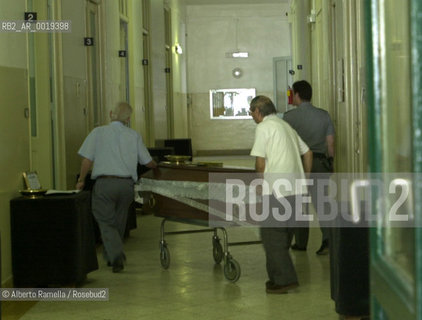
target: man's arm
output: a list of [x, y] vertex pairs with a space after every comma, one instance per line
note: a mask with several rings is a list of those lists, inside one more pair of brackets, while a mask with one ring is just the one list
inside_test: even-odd
[[304, 167], [305, 174], [307, 178], [309, 178], [312, 168], [313, 154], [311, 150], [309, 149], [307, 152], [302, 155], [303, 169]]
[[256, 172], [260, 173], [264, 173], [265, 169], [265, 158], [256, 156], [255, 168]]
[[81, 165], [80, 174], [76, 185], [76, 189], [78, 190], [82, 190], [84, 186], [86, 176], [91, 168], [93, 163], [94, 162], [86, 158], [83, 158]]
[[157, 167], [157, 163], [153, 160], [152, 160], [146, 164], [145, 165], [146, 167], [151, 168], [152, 168], [152, 169]]
[[[257, 156], [256, 155], [255, 168], [256, 172], [258, 173], [258, 177], [262, 179], [264, 175], [263, 174], [265, 170], [265, 158]], [[257, 194], [262, 195], [262, 185], [258, 185], [256, 190]]]
[[334, 148], [335, 140], [334, 135], [330, 135], [326, 136], [327, 151], [329, 159], [330, 157], [334, 158], [334, 152], [335, 154]]

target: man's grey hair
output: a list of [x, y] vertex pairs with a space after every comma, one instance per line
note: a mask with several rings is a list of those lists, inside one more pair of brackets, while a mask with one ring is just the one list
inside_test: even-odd
[[261, 95], [259, 95], [252, 99], [251, 103], [250, 104], [250, 109], [251, 111], [255, 111], [255, 109], [258, 109], [260, 114], [264, 117], [271, 114], [275, 114], [277, 112], [275, 106], [269, 97]]
[[119, 121], [124, 123], [128, 122], [132, 113], [132, 108], [128, 103], [124, 102], [119, 102], [116, 107], [112, 110], [111, 115], [111, 120], [114, 121]]

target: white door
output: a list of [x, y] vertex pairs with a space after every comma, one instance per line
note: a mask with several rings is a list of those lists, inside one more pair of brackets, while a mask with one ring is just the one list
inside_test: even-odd
[[293, 75], [289, 72], [292, 68], [291, 57], [278, 57], [273, 59], [274, 88], [274, 101], [277, 111], [278, 112], [283, 113], [292, 108], [288, 104], [288, 99], [287, 92], [289, 88], [293, 82]]

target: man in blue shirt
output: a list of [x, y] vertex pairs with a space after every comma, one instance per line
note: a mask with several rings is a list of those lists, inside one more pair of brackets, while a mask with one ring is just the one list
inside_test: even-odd
[[104, 257], [114, 272], [120, 272], [124, 267], [125, 256], [123, 250], [123, 238], [126, 225], [128, 210], [134, 198], [134, 183], [138, 180], [137, 171], [137, 163], [143, 164], [150, 168], [156, 168], [156, 163], [151, 157], [140, 136], [136, 131], [127, 127], [133, 108], [128, 104], [123, 102], [118, 104], [115, 109], [110, 112], [111, 124], [95, 128], [87, 137], [77, 153], [83, 157], [81, 165], [80, 174], [76, 187], [79, 190], [83, 189], [87, 173], [92, 168], [91, 178], [96, 180], [92, 194], [92, 208], [93, 214], [98, 223], [101, 233], [104, 249]]

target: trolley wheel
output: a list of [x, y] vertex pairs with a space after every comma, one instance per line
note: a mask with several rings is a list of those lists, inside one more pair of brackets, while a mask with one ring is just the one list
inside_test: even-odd
[[213, 239], [213, 257], [216, 264], [220, 264], [224, 256], [223, 249], [219, 239]]
[[238, 262], [235, 260], [231, 258], [228, 258], [226, 263], [224, 266], [224, 274], [226, 279], [234, 283], [235, 282], [240, 278], [241, 272], [240, 266]]
[[160, 254], [160, 259], [161, 265], [164, 269], [168, 269], [170, 265], [170, 253], [166, 245], [162, 245], [161, 247]]

